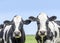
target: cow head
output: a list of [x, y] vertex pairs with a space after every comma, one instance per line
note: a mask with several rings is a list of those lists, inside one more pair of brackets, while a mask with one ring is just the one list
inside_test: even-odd
[[15, 17], [11, 20], [13, 21], [5, 20], [4, 22], [5, 26], [10, 25], [12, 25], [11, 29], [12, 27], [12, 30], [9, 30], [12, 32], [13, 30], [13, 35], [11, 35], [15, 38], [20, 38], [22, 36], [23, 26], [25, 23], [27, 25], [32, 21], [28, 20], [23, 20], [21, 16], [16, 16], [18, 15], [14, 16]]
[[18, 15], [14, 16], [14, 17], [11, 22], [12, 24], [13, 33], [13, 37], [18, 38], [20, 38], [22, 36], [23, 32], [22, 33], [23, 29], [23, 25], [26, 24], [26, 25], [30, 23], [32, 21], [28, 20], [23, 20], [21, 16], [16, 16]]
[[51, 31], [52, 26], [53, 28], [52, 20], [53, 22], [56, 18], [56, 16], [48, 17], [45, 13], [41, 13], [36, 17], [31, 16], [28, 18], [32, 21], [36, 21], [37, 23], [37, 28], [38, 26], [37, 35], [38, 33], [39, 37], [43, 37], [48, 36], [49, 38], [53, 36], [52, 32]]

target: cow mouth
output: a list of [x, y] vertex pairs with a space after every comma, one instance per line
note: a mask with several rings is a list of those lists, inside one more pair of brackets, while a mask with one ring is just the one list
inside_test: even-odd
[[22, 36], [15, 36], [15, 38], [20, 38]]
[[20, 38], [21, 36], [21, 34], [17, 35], [15, 35], [15, 38]]

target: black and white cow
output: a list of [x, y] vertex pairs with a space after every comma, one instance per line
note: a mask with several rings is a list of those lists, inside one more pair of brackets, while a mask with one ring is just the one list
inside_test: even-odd
[[[25, 33], [23, 27], [24, 24], [26, 24], [26, 25], [30, 23], [31, 21], [30, 20], [26, 20], [24, 21], [21, 16], [13, 16], [15, 17], [11, 20], [13, 21], [4, 21], [5, 25], [6, 23], [10, 25], [5, 27], [6, 30], [3, 31], [5, 31], [4, 34], [7, 33], [6, 36], [3, 36], [4, 42], [5, 43], [25, 43]], [[10, 22], [10, 23], [9, 24], [9, 22]]]
[[56, 42], [59, 37], [59, 29], [60, 27], [57, 23], [57, 21], [53, 21], [57, 18], [56, 16], [48, 17], [45, 13], [41, 13], [36, 17], [31, 16], [28, 18], [32, 21], [36, 21], [37, 23], [38, 31], [37, 29], [36, 37], [35, 37], [37, 41], [37, 43], [56, 43]]
[[6, 43], [7, 43], [7, 42], [8, 38], [7, 40], [8, 34], [8, 33], [12, 25], [10, 21], [9, 20], [5, 20], [4, 22], [4, 26], [3, 35], [3, 42]]

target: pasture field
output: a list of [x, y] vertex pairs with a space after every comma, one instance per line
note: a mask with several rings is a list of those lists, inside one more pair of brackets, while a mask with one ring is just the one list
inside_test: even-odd
[[35, 39], [35, 36], [33, 35], [26, 35], [26, 42], [24, 43], [37, 43]]
[[[33, 35], [26, 35], [26, 39], [25, 43], [37, 43], [35, 39], [35, 36]], [[58, 43], [60, 43], [59, 41]], [[58, 40], [59, 40], [59, 39], [58, 38]]]

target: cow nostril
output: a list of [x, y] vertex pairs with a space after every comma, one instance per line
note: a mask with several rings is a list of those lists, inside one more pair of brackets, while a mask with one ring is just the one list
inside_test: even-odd
[[45, 35], [45, 31], [40, 31], [41, 35]]

